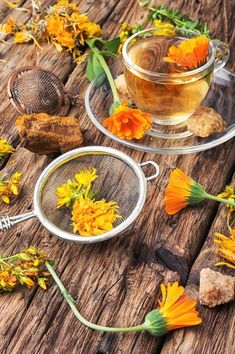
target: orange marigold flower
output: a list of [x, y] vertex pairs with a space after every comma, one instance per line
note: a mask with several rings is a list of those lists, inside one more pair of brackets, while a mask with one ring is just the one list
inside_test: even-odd
[[235, 229], [231, 229], [230, 232], [230, 237], [227, 237], [219, 233], [214, 234], [218, 238], [214, 240], [215, 243], [219, 245], [219, 254], [229, 262], [219, 262], [214, 265], [218, 266], [225, 265], [231, 268], [235, 269]]
[[121, 218], [120, 214], [117, 213], [118, 207], [114, 201], [106, 202], [105, 199], [95, 201], [88, 198], [81, 197], [80, 199], [75, 201], [72, 212], [72, 219], [75, 233], [78, 232], [82, 236], [96, 236], [104, 233], [111, 230], [116, 219]]
[[143, 137], [147, 131], [151, 129], [152, 125], [151, 115], [142, 111], [138, 109], [132, 108], [129, 107], [127, 102], [123, 102], [115, 108], [113, 113], [111, 116], [104, 120], [103, 125], [111, 132], [115, 135], [123, 139], [130, 140], [134, 138], [139, 139]]
[[165, 210], [168, 214], [172, 215], [177, 213], [179, 211], [184, 208], [188, 205], [192, 205], [200, 203], [201, 201], [205, 199], [205, 192], [202, 186], [194, 180], [186, 175], [183, 171], [177, 168], [172, 171], [170, 175], [169, 182], [166, 189], [165, 202], [166, 205]]
[[179, 286], [177, 281], [174, 283], [165, 285], [161, 283], [162, 301], [158, 300], [160, 307], [150, 312], [146, 315], [145, 320], [146, 330], [151, 334], [157, 336], [162, 335], [166, 333], [171, 330], [179, 328], [197, 325], [201, 323], [202, 319], [198, 315], [198, 313], [195, 308], [196, 304], [195, 300], [190, 298], [186, 293], [185, 295], [185, 290], [183, 286]]
[[178, 46], [171, 46], [168, 51], [168, 56], [163, 59], [167, 62], [175, 63], [181, 66], [186, 67], [190, 69], [194, 69], [205, 63], [207, 55], [209, 43], [208, 37], [204, 36], [200, 36], [198, 37], [187, 40], [182, 41]]

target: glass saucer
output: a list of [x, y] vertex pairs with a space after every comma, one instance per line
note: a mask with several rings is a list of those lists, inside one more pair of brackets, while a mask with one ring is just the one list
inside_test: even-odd
[[[118, 137], [109, 132], [103, 125], [103, 120], [109, 116], [109, 108], [113, 102], [110, 88], [106, 80], [102, 85], [97, 88], [96, 83], [101, 81], [102, 77], [97, 77], [89, 86], [86, 92], [85, 99], [85, 105], [88, 116], [97, 128], [106, 135], [112, 139], [122, 144], [131, 148], [147, 152], [161, 154], [183, 154], [194, 153], [209, 149], [219, 145], [225, 142], [235, 136], [235, 74], [226, 69], [221, 69], [213, 74], [213, 80], [208, 93], [203, 103], [204, 106], [211, 107], [215, 109], [223, 118], [226, 122], [227, 126], [226, 130], [222, 133], [213, 135], [207, 138], [200, 138], [187, 131], [185, 123], [167, 127], [158, 125], [153, 125], [153, 129], [140, 140], [125, 140]], [[120, 65], [116, 65], [112, 68], [112, 72], [115, 78], [122, 73]]]

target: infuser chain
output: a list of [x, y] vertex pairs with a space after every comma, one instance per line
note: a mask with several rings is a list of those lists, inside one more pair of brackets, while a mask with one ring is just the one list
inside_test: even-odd
[[36, 216], [34, 211], [31, 212], [15, 216], [10, 217], [8, 216], [0, 216], [0, 232], [4, 232], [8, 230], [14, 226], [16, 224], [24, 221]]

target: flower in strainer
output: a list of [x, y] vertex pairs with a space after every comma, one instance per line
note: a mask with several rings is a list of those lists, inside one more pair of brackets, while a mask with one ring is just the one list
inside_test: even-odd
[[97, 201], [82, 197], [75, 201], [73, 206], [72, 213], [73, 229], [75, 233], [78, 232], [82, 236], [96, 236], [104, 233], [111, 230], [113, 228], [113, 224], [117, 219], [122, 217], [118, 213], [118, 208], [116, 202], [112, 201], [108, 202], [104, 199]]

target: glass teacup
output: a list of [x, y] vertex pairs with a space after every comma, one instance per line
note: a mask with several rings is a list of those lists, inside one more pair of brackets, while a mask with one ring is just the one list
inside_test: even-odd
[[225, 43], [215, 40], [209, 41], [208, 53], [205, 62], [200, 66], [195, 69], [189, 69], [167, 62], [162, 58], [167, 57], [169, 47], [178, 45], [184, 40], [197, 37], [200, 35], [192, 31], [178, 28], [170, 29], [167, 31], [165, 27], [156, 27], [138, 32], [129, 38], [125, 43], [123, 47], [123, 61], [124, 73], [127, 85], [133, 100], [136, 105], [140, 110], [152, 114], [154, 122], [163, 125], [172, 125], [181, 123], [194, 113], [201, 104], [205, 97], [209, 89], [213, 72], [224, 66], [229, 58], [229, 51]]

